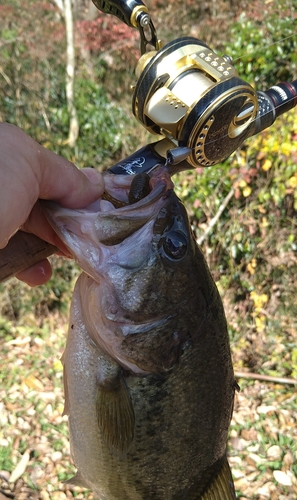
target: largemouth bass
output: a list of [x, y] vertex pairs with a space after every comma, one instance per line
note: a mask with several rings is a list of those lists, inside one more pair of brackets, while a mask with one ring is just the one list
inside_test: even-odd
[[78, 472], [69, 482], [90, 488], [100, 500], [235, 500], [232, 478], [226, 456], [226, 444], [236, 386], [231, 359], [226, 321], [221, 300], [202, 253], [192, 233], [185, 208], [174, 192], [171, 179], [165, 168], [159, 168], [149, 177], [107, 175], [105, 179], [108, 196], [83, 210], [71, 210], [46, 202], [45, 209], [48, 219], [84, 271], [77, 281], [72, 302], [68, 339], [64, 355], [65, 413], [69, 415], [71, 452]]

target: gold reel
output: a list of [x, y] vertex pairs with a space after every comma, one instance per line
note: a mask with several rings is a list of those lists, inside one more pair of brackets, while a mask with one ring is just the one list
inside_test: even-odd
[[163, 135], [177, 146], [190, 147], [192, 152], [187, 161], [193, 166], [209, 166], [225, 159], [249, 136], [253, 134], [258, 107], [257, 94], [251, 86], [239, 78], [235, 69], [229, 59], [217, 56], [209, 47], [199, 40], [191, 37], [185, 37], [170, 42], [160, 50], [146, 53], [140, 58], [136, 70], [137, 82], [134, 92], [132, 106], [134, 115], [150, 132]]

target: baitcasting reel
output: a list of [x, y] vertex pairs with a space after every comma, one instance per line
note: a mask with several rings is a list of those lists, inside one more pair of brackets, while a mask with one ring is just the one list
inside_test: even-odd
[[[110, 169], [116, 173], [123, 170], [127, 173], [149, 170], [154, 164], [166, 161], [174, 164], [182, 161], [183, 168], [214, 165], [226, 159], [249, 137], [270, 126], [279, 115], [292, 108], [297, 104], [297, 81], [280, 83], [264, 92], [256, 92], [253, 87], [241, 79], [227, 56], [219, 57], [203, 41], [190, 37], [185, 37], [174, 40], [162, 48], [146, 6], [139, 0], [92, 0], [101, 12], [113, 14], [129, 26], [138, 28], [141, 40], [141, 55], [136, 68], [137, 82], [135, 86], [132, 102], [133, 113], [146, 129], [152, 133], [164, 136], [164, 139], [143, 148]], [[147, 52], [147, 45], [152, 49]]]

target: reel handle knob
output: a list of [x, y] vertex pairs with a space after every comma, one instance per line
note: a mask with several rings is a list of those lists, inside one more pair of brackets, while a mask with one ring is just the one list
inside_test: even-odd
[[113, 15], [126, 24], [131, 27], [136, 27], [134, 18], [133, 13], [135, 10], [144, 12], [148, 12], [147, 8], [141, 0], [134, 0], [130, 1], [120, 0], [92, 0], [95, 6], [103, 13], [109, 14]]

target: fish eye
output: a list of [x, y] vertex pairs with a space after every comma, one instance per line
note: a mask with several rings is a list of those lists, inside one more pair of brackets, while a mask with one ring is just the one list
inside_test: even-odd
[[168, 257], [174, 260], [180, 260], [186, 255], [187, 251], [187, 239], [182, 233], [174, 231], [165, 236], [163, 243], [163, 249]]

